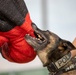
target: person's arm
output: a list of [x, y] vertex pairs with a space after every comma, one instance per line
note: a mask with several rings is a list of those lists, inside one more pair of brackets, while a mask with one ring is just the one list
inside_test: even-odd
[[73, 42], [73, 44], [76, 48], [76, 37]]
[[[72, 58], [73, 57], [75, 57], [76, 55], [76, 50], [75, 49], [71, 51]], [[76, 48], [76, 37], [73, 42], [73, 44]]]
[[25, 0], [0, 0], [0, 11], [4, 16], [4, 17], [14, 24], [14, 26], [20, 26], [20, 28], [21, 28], [26, 32], [32, 36], [34, 36], [34, 31], [32, 27], [32, 23], [28, 10], [26, 5], [24, 1]]

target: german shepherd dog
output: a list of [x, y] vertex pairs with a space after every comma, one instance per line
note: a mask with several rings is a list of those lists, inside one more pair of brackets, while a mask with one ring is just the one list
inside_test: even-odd
[[[26, 35], [26, 37], [25, 37], [27, 42], [32, 46], [37, 53], [37, 54], [42, 62], [44, 67], [47, 67], [50, 73], [50, 75], [76, 75], [76, 73], [74, 69], [76, 68], [72, 67], [75, 68], [71, 71], [70, 72], [71, 67], [68, 71], [65, 71], [67, 73], [64, 73], [65, 68], [64, 70], [63, 68], [62, 70], [56, 73], [55, 74], [52, 68], [53, 67], [48, 67], [48, 65], [49, 65], [53, 62], [55, 62], [61, 58], [65, 55], [69, 53], [71, 51], [69, 50], [76, 49], [71, 42], [70, 42], [66, 40], [61, 39], [60, 37], [48, 30], [44, 31], [39, 29], [36, 25], [33, 24], [32, 26], [35, 32], [34, 31], [36, 38], [31, 37], [30, 35]], [[74, 61], [69, 65], [65, 67], [67, 68], [65, 69], [67, 69], [68, 69], [73, 62], [76, 62]], [[75, 60], [76, 60], [75, 57], [74, 60]], [[71, 62], [70, 60], [69, 62]]]

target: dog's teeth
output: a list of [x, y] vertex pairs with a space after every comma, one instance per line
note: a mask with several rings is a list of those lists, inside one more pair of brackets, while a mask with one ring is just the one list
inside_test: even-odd
[[31, 34], [27, 34], [25, 35], [29, 35]]
[[40, 40], [39, 38], [38, 40]]
[[43, 38], [38, 34], [37, 34], [39, 38]]
[[39, 40], [41, 39], [37, 38], [35, 39]]
[[40, 37], [42, 36], [38, 35], [39, 38], [42, 38]]

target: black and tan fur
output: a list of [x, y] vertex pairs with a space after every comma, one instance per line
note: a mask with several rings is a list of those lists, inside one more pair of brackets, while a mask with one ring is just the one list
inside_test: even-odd
[[[37, 38], [32, 38], [31, 36], [27, 35], [26, 38], [27, 42], [34, 48], [38, 55], [43, 64], [43, 66], [47, 67], [51, 62], [55, 62], [66, 54], [67, 54], [71, 51], [69, 50], [75, 49], [75, 48], [72, 43], [66, 40], [61, 39], [60, 37], [50, 31], [46, 30], [48, 31], [45, 31], [41, 30], [34, 25], [33, 26], [35, 33], [35, 34]], [[67, 75], [66, 73], [65, 75]]]

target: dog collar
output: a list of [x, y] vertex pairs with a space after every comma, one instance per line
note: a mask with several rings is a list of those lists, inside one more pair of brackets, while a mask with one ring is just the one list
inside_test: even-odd
[[[50, 75], [57, 75], [68, 72], [69, 71], [76, 70], [76, 57], [71, 59], [71, 53], [68, 54], [64, 56], [60, 59], [55, 62], [53, 62], [49, 65], [47, 67], [50, 73]], [[68, 64], [67, 63], [71, 62], [72, 63]]]

